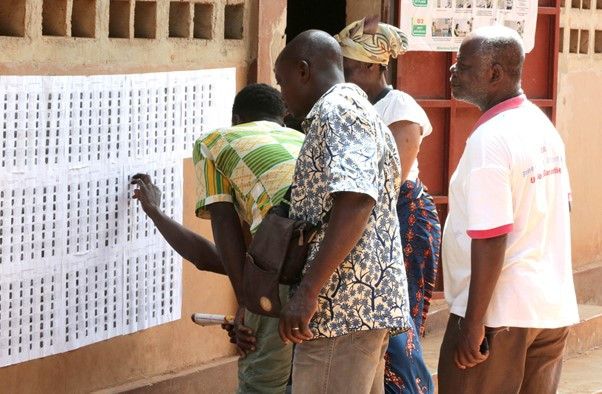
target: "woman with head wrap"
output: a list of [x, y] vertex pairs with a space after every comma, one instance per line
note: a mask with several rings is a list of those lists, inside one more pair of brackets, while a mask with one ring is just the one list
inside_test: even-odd
[[431, 133], [432, 128], [424, 110], [406, 93], [391, 88], [386, 82], [386, 68], [391, 58], [395, 58], [407, 50], [407, 36], [395, 26], [379, 23], [377, 17], [370, 17], [350, 24], [335, 37], [341, 46], [344, 58], [345, 80], [356, 84], [365, 91], [378, 113], [391, 130], [397, 145], [402, 165], [402, 186], [397, 206], [404, 252], [404, 259], [408, 280], [411, 319], [415, 328], [405, 333], [392, 337], [386, 354], [385, 389], [387, 393], [432, 393], [434, 389], [433, 381], [422, 357], [418, 333], [422, 334], [434, 287], [441, 240], [441, 229], [433, 199], [419, 180], [417, 156], [422, 139]]

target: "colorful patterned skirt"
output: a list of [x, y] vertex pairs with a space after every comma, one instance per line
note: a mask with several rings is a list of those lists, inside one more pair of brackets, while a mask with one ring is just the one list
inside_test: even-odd
[[424, 394], [434, 392], [434, 385], [429, 371], [424, 362], [418, 336], [423, 335], [425, 321], [435, 285], [438, 261], [440, 256], [441, 228], [433, 199], [419, 180], [417, 182], [407, 181], [402, 185], [397, 205], [397, 209], [404, 250], [404, 261], [407, 275], [410, 310], [413, 326], [408, 332], [392, 337], [385, 358], [385, 393], [415, 393]]

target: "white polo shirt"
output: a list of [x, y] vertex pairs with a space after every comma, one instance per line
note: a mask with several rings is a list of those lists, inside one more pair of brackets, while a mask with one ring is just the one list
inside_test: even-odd
[[467, 141], [466, 148], [450, 181], [449, 194], [449, 213], [444, 230], [442, 250], [445, 296], [452, 313], [463, 317], [466, 311], [471, 273], [471, 238], [489, 238], [508, 233], [505, 259], [500, 276], [484, 319], [485, 325], [492, 327], [511, 326], [515, 327], [556, 328], [579, 322], [571, 266], [570, 224], [569, 211], [570, 187], [563, 142], [552, 124], [544, 114], [524, 96], [519, 96], [499, 104], [483, 114], [474, 131]]

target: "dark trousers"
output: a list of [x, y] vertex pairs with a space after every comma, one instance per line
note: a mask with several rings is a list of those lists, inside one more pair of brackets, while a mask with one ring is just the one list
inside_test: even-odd
[[485, 361], [465, 370], [460, 369], [452, 362], [463, 319], [451, 313], [441, 347], [438, 369], [438, 385], [440, 394], [452, 393], [481, 394], [512, 394], [516, 393], [541, 394], [556, 394], [562, 367], [562, 357], [568, 333], [568, 327], [551, 329], [505, 327], [499, 328], [485, 328], [490, 346], [489, 357]]

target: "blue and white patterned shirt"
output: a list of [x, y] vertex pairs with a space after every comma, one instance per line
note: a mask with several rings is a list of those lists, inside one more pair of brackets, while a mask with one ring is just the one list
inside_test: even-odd
[[[310, 325], [315, 337], [335, 337], [362, 330], [379, 329], [390, 329], [394, 331], [405, 331], [409, 326], [409, 313], [406, 276], [403, 264], [401, 240], [396, 205], [400, 184], [400, 161], [392, 134], [380, 119], [362, 90], [352, 84], [338, 84], [327, 91], [315, 104], [302, 125], [307, 135], [297, 162], [293, 179], [291, 217], [308, 220], [316, 223], [321, 222], [333, 204], [334, 192], [354, 192], [370, 195], [376, 202], [365, 231], [358, 243], [325, 284], [320, 293], [318, 310]], [[325, 234], [326, 224], [318, 233], [310, 246], [306, 268], [311, 266]]]

